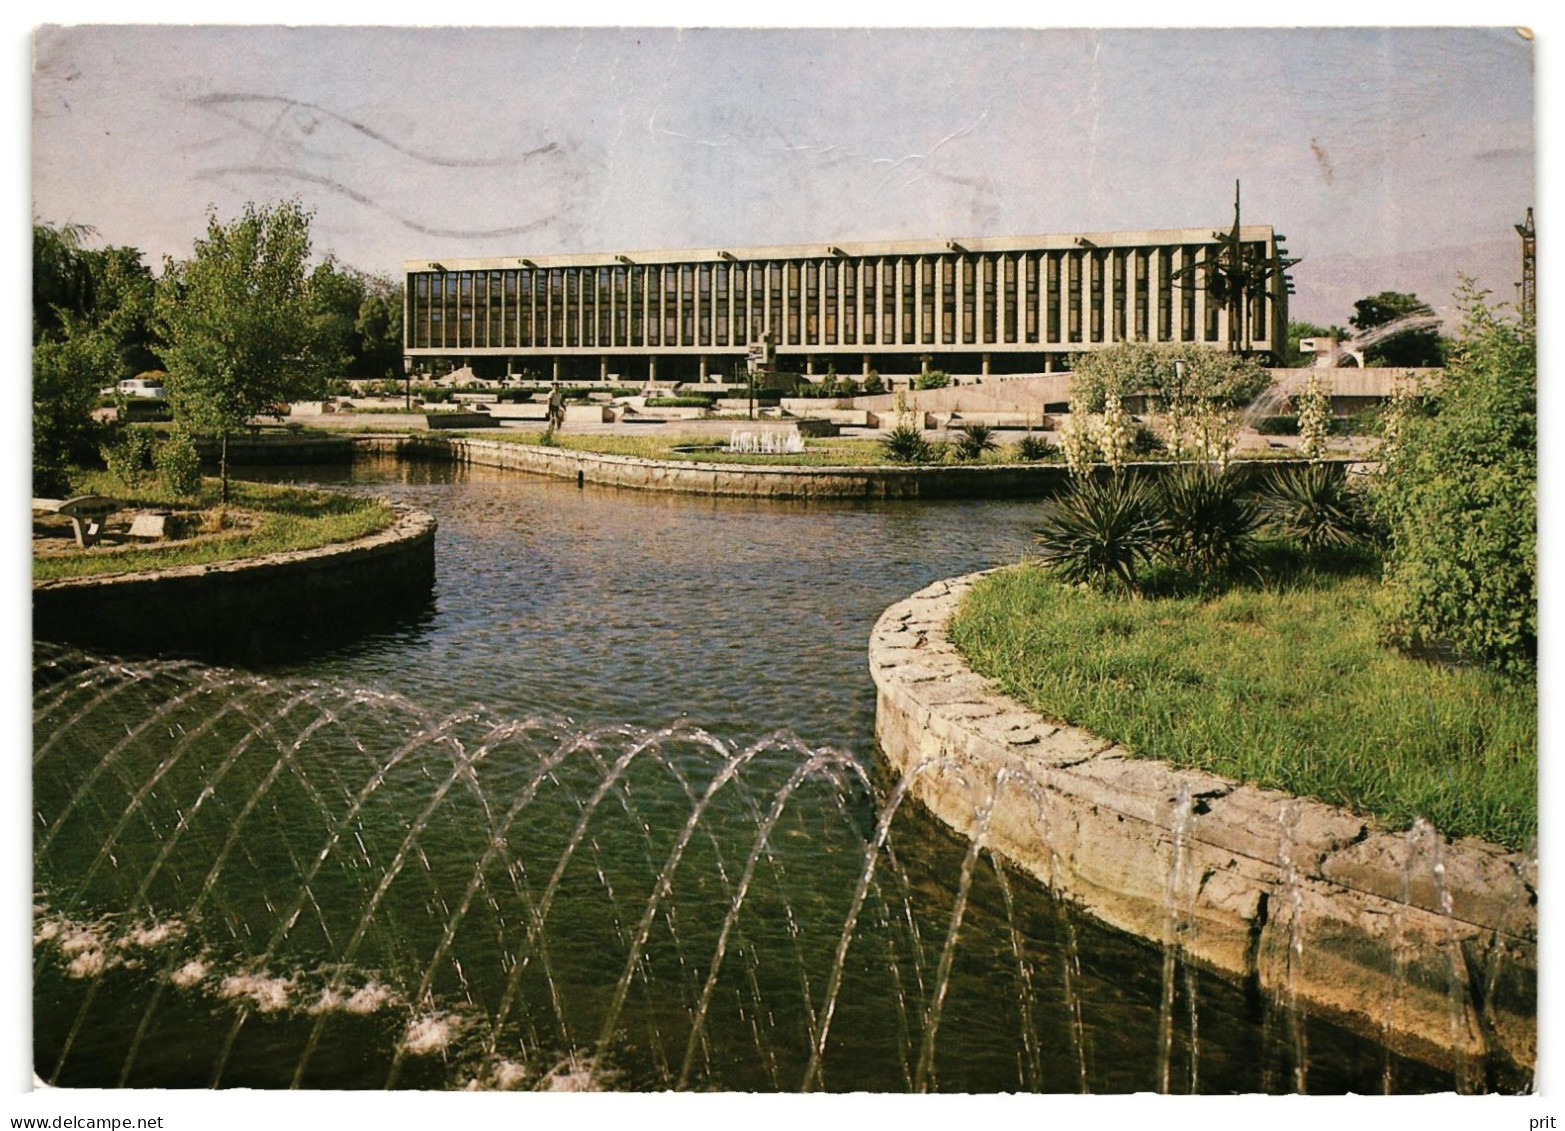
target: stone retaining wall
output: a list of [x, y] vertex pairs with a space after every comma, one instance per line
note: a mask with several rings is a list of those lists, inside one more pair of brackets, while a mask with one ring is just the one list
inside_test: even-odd
[[1173, 941], [1197, 961], [1241, 978], [1249, 988], [1293, 1000], [1405, 1053], [1454, 1068], [1460, 1087], [1526, 1088], [1535, 1061], [1537, 944], [1536, 859], [1475, 840], [1446, 841], [1431, 829], [1393, 832], [1343, 810], [1130, 755], [1122, 748], [1076, 728], [1054, 725], [996, 691], [957, 655], [944, 626], [977, 574], [938, 583], [887, 609], [872, 632], [868, 658], [877, 690], [877, 740], [892, 765], [914, 775], [910, 792], [950, 827], [985, 844], [1114, 926], [1159, 942]]
[[955, 497], [1033, 497], [1051, 494], [1069, 475], [1064, 465], [987, 465], [919, 467], [786, 467], [655, 460], [488, 440], [421, 436], [359, 437], [360, 449], [406, 458], [434, 458], [541, 474], [588, 483], [643, 490], [669, 490], [700, 494], [788, 499], [889, 499]]
[[416, 607], [427, 598], [433, 582], [435, 519], [426, 513], [403, 509], [389, 528], [348, 543], [204, 565], [38, 582], [33, 585], [34, 637], [133, 653], [179, 651], [251, 657], [278, 653], [288, 643], [312, 639], [331, 639]]

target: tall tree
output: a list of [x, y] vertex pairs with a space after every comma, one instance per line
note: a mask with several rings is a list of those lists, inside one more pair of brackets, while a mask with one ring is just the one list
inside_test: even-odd
[[256, 415], [282, 415], [290, 401], [320, 396], [332, 358], [322, 348], [311, 299], [309, 261], [311, 214], [295, 200], [266, 207], [247, 202], [240, 216], [226, 225], [210, 212], [206, 237], [195, 242], [193, 258], [179, 263], [166, 259], [163, 285], [158, 289], [156, 323], [166, 343], [162, 348], [173, 415], [193, 430], [216, 435], [220, 441], [223, 499], [228, 499], [228, 438]]
[[[1424, 367], [1441, 366], [1445, 364], [1446, 342], [1434, 327], [1401, 332], [1374, 344], [1365, 350], [1366, 363], [1370, 365], [1402, 367]], [[1355, 313], [1349, 324], [1361, 335], [1405, 318], [1434, 316], [1434, 309], [1411, 293], [1384, 291], [1355, 302]]]
[[153, 279], [138, 250], [131, 247], [85, 248], [81, 241], [94, 231], [88, 226], [36, 224], [33, 233], [33, 387], [34, 493], [47, 496], [68, 489], [68, 466], [96, 448], [91, 412], [100, 387], [144, 369], [152, 362], [150, 320], [154, 289]]

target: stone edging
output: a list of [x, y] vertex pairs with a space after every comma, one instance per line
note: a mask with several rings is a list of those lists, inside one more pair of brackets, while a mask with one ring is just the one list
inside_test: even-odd
[[888, 608], [872, 630], [868, 659], [877, 690], [876, 740], [892, 765], [912, 778], [910, 792], [946, 824], [990, 847], [1113, 926], [1162, 942], [1173, 940], [1194, 958], [1410, 1054], [1455, 1068], [1465, 1083], [1482, 1085], [1484, 1070], [1508, 1072], [1524, 1086], [1536, 1059], [1537, 861], [1476, 839], [1448, 842], [1433, 831], [1397, 832], [1324, 804], [1129, 755], [1124, 749], [1084, 731], [1051, 723], [996, 690], [964, 662], [946, 636], [945, 624], [981, 573], [939, 582]]
[[433, 580], [435, 518], [420, 511], [397, 507], [397, 517], [388, 527], [350, 542], [220, 562], [35, 582], [33, 586], [34, 637], [122, 649], [205, 649], [215, 642], [242, 642], [283, 626], [296, 630], [328, 629], [362, 614], [384, 614], [426, 594]]
[[1050, 494], [1064, 481], [1068, 469], [1055, 464], [883, 467], [760, 466], [649, 459], [462, 437], [420, 435], [359, 436], [355, 442], [364, 450], [407, 458], [434, 458], [521, 471], [594, 484], [641, 490], [664, 490], [707, 495], [783, 499], [862, 499], [1035, 497]]

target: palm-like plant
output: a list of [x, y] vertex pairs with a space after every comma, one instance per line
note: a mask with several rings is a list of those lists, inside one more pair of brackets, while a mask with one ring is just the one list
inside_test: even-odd
[[956, 442], [955, 452], [958, 459], [964, 461], [975, 461], [981, 459], [984, 452], [996, 450], [998, 445], [993, 438], [993, 428], [987, 424], [975, 422], [966, 425], [961, 438]]
[[1366, 541], [1369, 531], [1368, 511], [1362, 494], [1350, 485], [1342, 465], [1312, 463], [1308, 465], [1281, 468], [1265, 483], [1261, 509], [1270, 528], [1280, 537], [1296, 543], [1307, 552], [1356, 546]]
[[888, 459], [897, 463], [922, 463], [929, 462], [933, 453], [932, 447], [919, 428], [909, 423], [901, 423], [892, 429], [881, 440], [882, 447]]
[[1073, 583], [1086, 583], [1101, 588], [1135, 588], [1137, 568], [1149, 562], [1157, 544], [1160, 527], [1156, 510], [1156, 496], [1143, 479], [1128, 475], [1117, 475], [1104, 479], [1079, 477], [1047, 506], [1042, 525], [1034, 532], [1041, 560], [1063, 580]]
[[1214, 578], [1250, 562], [1255, 552], [1254, 536], [1260, 522], [1260, 511], [1240, 475], [1205, 464], [1192, 464], [1173, 469], [1160, 481], [1158, 493], [1162, 522], [1159, 551], [1170, 563], [1201, 579]]
[[1034, 462], [1051, 459], [1054, 451], [1053, 447], [1044, 437], [1031, 433], [1026, 433], [1015, 443], [1015, 454], [1017, 459], [1026, 462]]

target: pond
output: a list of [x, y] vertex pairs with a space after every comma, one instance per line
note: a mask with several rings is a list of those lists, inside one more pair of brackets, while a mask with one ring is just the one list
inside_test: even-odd
[[1101, 926], [907, 804], [877, 760], [866, 638], [883, 608], [936, 579], [1016, 561], [1026, 549], [1037, 504], [997, 502], [795, 504], [614, 491], [476, 468], [369, 460], [344, 468], [269, 469], [267, 476], [383, 493], [438, 517], [437, 580], [430, 602], [388, 627], [336, 649], [243, 671], [193, 660], [95, 657], [40, 644], [35, 653], [35, 1050], [39, 1076], [69, 1086], [405, 1088], [519, 1087], [724, 1090], [1357, 1092], [1446, 1090], [1452, 1077], [1190, 965], [1170, 949]]

